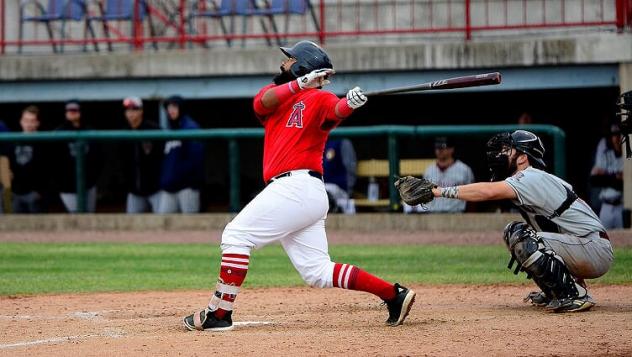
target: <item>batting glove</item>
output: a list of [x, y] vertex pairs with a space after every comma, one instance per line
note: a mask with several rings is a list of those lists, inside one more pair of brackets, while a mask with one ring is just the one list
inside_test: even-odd
[[311, 88], [318, 88], [330, 83], [328, 79], [329, 76], [335, 73], [333, 69], [324, 68], [315, 70], [297, 79], [298, 86], [302, 89]]
[[346, 96], [348, 106], [354, 110], [362, 106], [367, 102], [368, 98], [364, 95], [362, 90], [360, 87], [356, 86], [356, 87], [348, 91], [347, 95]]

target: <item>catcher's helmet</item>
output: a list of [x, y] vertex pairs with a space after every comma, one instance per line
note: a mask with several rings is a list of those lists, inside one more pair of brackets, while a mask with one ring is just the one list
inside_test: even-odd
[[309, 73], [314, 70], [324, 68], [329, 68], [333, 69], [333, 66], [326, 52], [319, 46], [313, 42], [309, 41], [300, 41], [290, 48], [286, 47], [280, 47], [280, 49], [287, 57], [296, 59], [296, 62], [290, 68], [291, 74], [297, 78]]
[[522, 130], [516, 130], [511, 135], [513, 146], [519, 151], [527, 155], [534, 166], [547, 167], [543, 159], [545, 151], [544, 147], [539, 137], [530, 131]]

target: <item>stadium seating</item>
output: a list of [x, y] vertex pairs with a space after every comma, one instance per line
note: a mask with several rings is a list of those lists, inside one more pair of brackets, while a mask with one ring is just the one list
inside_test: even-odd
[[[102, 21], [104, 34], [109, 41], [110, 37], [110, 30], [108, 22], [115, 21], [133, 21], [137, 20], [142, 22], [146, 18], [148, 18], [150, 35], [154, 38], [154, 28], [150, 14], [149, 5], [145, 0], [138, 1], [139, 7], [136, 11], [135, 6], [135, 0], [106, 0], [104, 1], [98, 1], [100, 13], [99, 15], [89, 16], [87, 21]], [[137, 27], [133, 25], [131, 27], [131, 38], [136, 36]], [[112, 52], [112, 43], [108, 41], [108, 49]], [[157, 45], [155, 41], [153, 44], [155, 50], [157, 49]], [[134, 12], [138, 11], [138, 15]]]
[[[19, 41], [18, 52], [21, 53], [24, 30], [24, 24], [28, 22], [42, 23], [46, 25], [47, 30], [50, 40], [54, 42], [54, 37], [52, 23], [57, 21], [61, 22], [60, 36], [62, 41], [66, 38], [66, 21], [86, 21], [85, 26], [94, 38], [95, 34], [85, 16], [86, 12], [86, 4], [84, 0], [49, 0], [45, 7], [42, 2], [35, 0], [23, 0], [20, 2], [19, 25]], [[56, 43], [52, 42], [53, 52], [58, 52]], [[29, 13], [28, 8], [34, 8], [36, 14]], [[60, 52], [63, 52], [63, 41], [60, 45]], [[87, 46], [84, 45], [84, 51]]]

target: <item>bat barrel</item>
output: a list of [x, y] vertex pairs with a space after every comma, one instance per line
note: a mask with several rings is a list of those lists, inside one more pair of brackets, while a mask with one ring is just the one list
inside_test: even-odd
[[431, 90], [437, 90], [472, 87], [478, 86], [495, 85], [501, 83], [501, 75], [498, 71], [492, 73], [480, 74], [446, 79], [429, 82], [411, 86], [399, 87], [388, 89], [366, 92], [365, 96], [371, 96], [392, 94]]

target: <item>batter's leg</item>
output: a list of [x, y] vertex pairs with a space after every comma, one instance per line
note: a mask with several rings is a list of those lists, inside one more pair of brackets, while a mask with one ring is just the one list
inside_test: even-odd
[[335, 287], [372, 293], [386, 302], [389, 312], [388, 324], [394, 326], [402, 324], [414, 302], [415, 292], [399, 285], [389, 283], [353, 265], [332, 262], [328, 253], [328, 247], [325, 229], [325, 217], [314, 224], [281, 240], [281, 242], [291, 261], [305, 282], [311, 286], [320, 288]]

